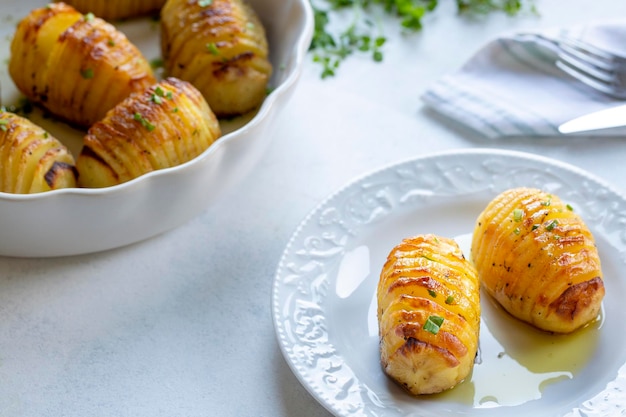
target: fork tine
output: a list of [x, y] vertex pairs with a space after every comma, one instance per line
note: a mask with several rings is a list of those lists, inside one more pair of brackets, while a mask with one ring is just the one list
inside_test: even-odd
[[585, 44], [581, 42], [573, 40], [568, 40], [559, 44], [561, 52], [567, 54], [578, 62], [584, 63], [588, 68], [589, 64], [607, 71], [611, 71], [615, 68], [614, 57], [609, 53], [601, 50], [591, 45]]
[[540, 34], [523, 34], [518, 35], [522, 41], [528, 39], [544, 44], [556, 46], [557, 59], [556, 66], [561, 70], [574, 78], [599, 92], [622, 100], [626, 99], [626, 56], [616, 54], [601, 48], [568, 36], [553, 38]]
[[583, 54], [563, 49], [558, 56], [560, 61], [562, 61], [570, 65], [571, 67], [576, 68], [585, 73], [597, 79], [611, 84], [614, 80], [613, 67], [605, 63], [597, 64], [595, 60], [591, 59]]
[[589, 43], [566, 36], [561, 37], [558, 41], [562, 46], [570, 47], [568, 49], [576, 49], [584, 53], [592, 55], [597, 58], [607, 62], [612, 62], [617, 59], [626, 59], [626, 57], [622, 56], [601, 48]]
[[585, 84], [607, 95], [620, 99], [626, 99], [626, 91], [617, 89], [612, 85], [597, 79], [582, 72], [578, 67], [574, 67], [570, 64], [560, 59], [556, 64], [558, 68]]
[[582, 41], [568, 37], [562, 37], [557, 42], [559, 48], [557, 66], [563, 71], [587, 85], [603, 93], [619, 99], [626, 99], [626, 76], [626, 57], [617, 55], [613, 53]]

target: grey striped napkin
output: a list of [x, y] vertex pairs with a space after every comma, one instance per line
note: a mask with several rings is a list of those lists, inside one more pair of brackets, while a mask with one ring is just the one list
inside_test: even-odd
[[[443, 76], [422, 95], [423, 102], [440, 113], [477, 131], [489, 138], [516, 136], [548, 136], [561, 135], [557, 129], [560, 124], [578, 116], [622, 103], [593, 90], [561, 71], [555, 66], [556, 56], [554, 46], [547, 42], [540, 42], [534, 37], [528, 36], [526, 32], [509, 34], [495, 39], [482, 48], [458, 71]], [[626, 55], [626, 20], [621, 21], [599, 22], [574, 28], [549, 30], [541, 32], [544, 36], [555, 37], [563, 34], [592, 43], [597, 46]], [[607, 135], [624, 136], [626, 128], [598, 131], [597, 135]]]

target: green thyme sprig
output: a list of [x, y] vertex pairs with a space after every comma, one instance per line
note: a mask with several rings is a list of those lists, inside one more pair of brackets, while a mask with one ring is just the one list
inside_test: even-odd
[[[373, 24], [373, 16], [383, 13], [397, 18], [402, 28], [409, 32], [417, 32], [423, 29], [423, 18], [437, 8], [439, 0], [311, 0], [315, 23], [313, 37], [309, 49], [313, 57], [313, 61], [322, 65], [321, 77], [324, 78], [335, 75], [341, 63], [349, 56], [355, 53], [368, 53], [375, 62], [383, 61], [383, 47], [387, 40], [380, 25]], [[483, 15], [495, 12], [503, 12], [509, 15], [516, 15], [527, 8], [536, 14], [533, 0], [457, 0], [457, 7], [459, 15]], [[331, 29], [334, 18], [340, 18], [350, 14], [351, 10], [352, 18], [346, 25]]]
[[[313, 55], [313, 61], [322, 65], [322, 78], [334, 76], [341, 63], [349, 56], [356, 52], [369, 53], [374, 61], [378, 62], [383, 60], [382, 47], [386, 41], [379, 27], [377, 34], [374, 23], [368, 18], [363, 18], [370, 0], [325, 0], [330, 8], [323, 8], [313, 5], [315, 23], [312, 41], [309, 49]], [[350, 6], [354, 12], [353, 18], [347, 26], [337, 32], [330, 30], [331, 16]]]
[[[462, 13], [481, 14], [488, 14], [492, 12], [502, 11], [509, 15], [513, 16], [523, 10], [524, 6], [523, 1], [519, 0], [501, 0], [497, 1], [493, 0], [457, 0], [458, 11]], [[530, 5], [531, 11], [536, 12], [534, 5]]]

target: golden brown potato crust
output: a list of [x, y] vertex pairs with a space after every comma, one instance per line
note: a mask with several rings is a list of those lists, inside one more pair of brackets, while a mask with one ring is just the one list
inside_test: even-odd
[[106, 20], [112, 20], [132, 18], [152, 13], [158, 12], [165, 3], [166, 0], [65, 0], [64, 2], [72, 6], [79, 11], [83, 13], [88, 13], [90, 12], [99, 17]]
[[217, 116], [222, 117], [239, 115], [255, 109], [265, 98], [272, 67], [268, 59], [268, 45], [264, 28], [253, 9], [241, 0], [213, 0], [209, 3], [198, 0], [168, 0], [161, 12], [162, 46], [162, 53], [167, 74], [190, 82], [200, 90]]
[[533, 188], [516, 188], [504, 192], [491, 201], [477, 219], [472, 245], [472, 258], [484, 287], [510, 314], [545, 331], [568, 333], [590, 322], [598, 316], [605, 291], [603, 283], [600, 259], [591, 233], [581, 218], [557, 196]]
[[76, 171], [74, 165], [74, 159], [65, 146], [43, 129], [26, 119], [11, 113], [0, 111], [0, 191], [11, 193], [35, 193], [76, 186]]
[[140, 93], [134, 93], [107, 113], [105, 118], [91, 127], [84, 139], [84, 146], [77, 160], [76, 166], [79, 172], [79, 185], [83, 187], [104, 187], [122, 183], [152, 171], [182, 164], [194, 158], [206, 150], [221, 134], [219, 122], [200, 93], [189, 83], [173, 78], [168, 78]]
[[63, 3], [54, 3], [43, 8], [35, 9], [19, 23], [11, 44], [11, 55], [9, 63], [9, 72], [18, 89], [32, 101], [41, 105], [54, 115], [79, 126], [88, 127], [103, 117], [108, 111], [134, 91], [141, 91], [156, 82], [150, 65], [137, 48], [116, 28], [103, 20], [92, 16], [84, 16], [73, 8]]
[[[405, 239], [391, 251], [381, 272], [377, 293], [381, 364], [385, 373], [413, 395], [437, 393], [453, 387], [467, 377], [472, 369], [477, 351], [480, 320], [480, 301], [478, 277], [472, 264], [464, 258], [463, 254], [454, 240], [429, 234]], [[436, 322], [443, 319], [439, 329], [434, 329], [426, 322]]]

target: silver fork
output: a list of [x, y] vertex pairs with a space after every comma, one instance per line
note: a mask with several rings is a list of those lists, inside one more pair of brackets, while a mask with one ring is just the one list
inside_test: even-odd
[[555, 50], [557, 57], [556, 66], [561, 70], [590, 87], [600, 92], [618, 99], [626, 99], [626, 56], [621, 56], [595, 46], [589, 43], [565, 36], [554, 38], [535, 33], [525, 33], [518, 36], [542, 43]]
[[558, 60], [556, 64], [558, 68], [587, 85], [603, 93], [618, 99], [626, 99], [626, 57], [618, 55], [585, 42], [570, 38], [561, 38], [556, 41], [558, 46]]

